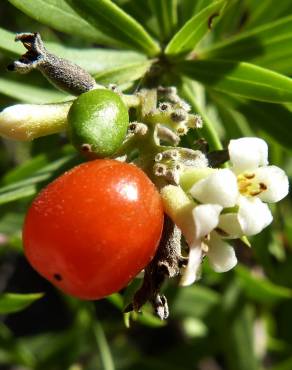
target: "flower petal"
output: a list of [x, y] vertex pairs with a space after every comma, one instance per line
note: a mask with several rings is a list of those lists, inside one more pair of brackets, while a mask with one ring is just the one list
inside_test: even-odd
[[272, 203], [277, 202], [283, 198], [288, 194], [289, 189], [289, 185], [288, 178], [285, 172], [280, 168], [276, 166], [265, 166], [267, 167], [262, 167], [255, 170], [256, 180], [259, 184], [263, 184], [264, 187], [266, 187], [266, 190], [262, 191], [258, 196], [262, 201]]
[[198, 273], [202, 260], [202, 256], [201, 241], [197, 240], [195, 243], [190, 246], [190, 249], [188, 259], [188, 263], [183, 273], [180, 283], [181, 286], [186, 286], [190, 285], [195, 281], [196, 281], [198, 277]]
[[204, 205], [199, 205], [194, 208], [192, 212], [196, 230], [196, 238], [199, 239], [206, 236], [207, 235], [216, 227], [219, 221], [219, 215], [222, 210], [222, 206], [215, 204], [202, 204]]
[[263, 140], [259, 138], [249, 137], [231, 140], [228, 146], [229, 155], [231, 163], [232, 163], [234, 172], [238, 174], [242, 172], [255, 169], [260, 166], [264, 166], [268, 164], [268, 148], [267, 143]]
[[212, 268], [217, 272], [224, 272], [228, 271], [234, 267], [237, 263], [237, 259], [235, 253], [234, 248], [224, 241], [223, 241], [215, 232], [211, 234], [211, 238], [209, 242], [208, 241], [209, 249], [208, 254], [209, 262]]
[[259, 233], [273, 221], [273, 217], [269, 208], [267, 204], [263, 203], [259, 198], [249, 198], [242, 196], [239, 199], [239, 206], [238, 219], [242, 229], [244, 235], [251, 236]]
[[[230, 238], [234, 239], [242, 237], [244, 234], [241, 225], [239, 221], [238, 213], [228, 213], [220, 215], [219, 222], [217, 227], [216, 230], [220, 235], [221, 237], [229, 239]], [[222, 231], [222, 234], [219, 232]]]
[[192, 188], [190, 189], [190, 193], [194, 198], [202, 203], [217, 204], [221, 205], [223, 207], [233, 207], [235, 204], [239, 195], [236, 177], [232, 171], [228, 169], [220, 169], [207, 177], [201, 180], [194, 184]]

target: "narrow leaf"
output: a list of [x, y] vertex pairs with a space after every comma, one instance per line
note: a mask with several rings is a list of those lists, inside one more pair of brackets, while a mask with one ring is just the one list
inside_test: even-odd
[[43, 295], [42, 293], [24, 294], [9, 293], [5, 293], [0, 295], [0, 314], [8, 314], [17, 312], [23, 310], [35, 301], [41, 298]]
[[109, 344], [105, 335], [104, 331], [100, 322], [96, 320], [93, 324], [93, 330], [95, 338], [99, 352], [103, 369], [106, 370], [115, 370], [115, 367]]
[[235, 112], [240, 113], [244, 116], [252, 129], [261, 129], [282, 145], [291, 151], [292, 133], [292, 112], [286, 107], [284, 105], [259, 102], [249, 101], [233, 96], [228, 96], [224, 94], [220, 94], [216, 93], [211, 95], [219, 106], [227, 107]]
[[114, 68], [122, 66], [126, 66], [130, 64], [138, 63], [138, 62], [142, 63], [146, 61], [145, 55], [132, 51], [115, 50], [91, 48], [92, 49], [81, 49], [67, 48], [58, 44], [52, 43], [46, 43], [48, 50], [61, 57], [71, 61], [75, 63], [86, 70], [91, 74], [97, 73]]
[[216, 90], [241, 96], [247, 98], [256, 100], [276, 103], [292, 101], [292, 79], [272, 71], [244, 62], [237, 62], [221, 60], [207, 60], [203, 61], [189, 61], [183, 62], [177, 65], [178, 70], [185, 75], [206, 85]]
[[264, 1], [251, 1], [249, 5], [250, 9], [249, 16], [245, 25], [245, 28], [251, 29], [260, 25], [271, 22], [281, 16], [284, 16], [290, 13], [292, 9], [292, 5], [290, 1], [279, 1], [275, 7], [275, 0], [266, 0]]
[[213, 20], [219, 16], [222, 10], [225, 3], [225, 0], [221, 0], [213, 3], [201, 11], [190, 19], [173, 37], [170, 41], [165, 50], [165, 53], [172, 56], [187, 53], [193, 50], [198, 43], [206, 34], [213, 26]]
[[286, 299], [292, 299], [292, 290], [281, 286], [278, 286], [266, 279], [253, 276], [248, 269], [243, 266], [238, 266], [236, 270], [235, 270], [240, 282], [240, 284], [247, 297], [257, 302], [264, 304], [274, 304]]
[[78, 158], [74, 155], [66, 155], [50, 163], [46, 166], [32, 174], [31, 173], [28, 177], [14, 183], [0, 187], [0, 204], [4, 204], [24, 198], [35, 195], [37, 192], [38, 187], [37, 185], [53, 179], [55, 177], [60, 173], [64, 172], [66, 169], [70, 168], [78, 162]]
[[[292, 55], [291, 47], [290, 46], [292, 42], [292, 15], [273, 22], [242, 33], [226, 41], [218, 43], [206, 50], [202, 50], [199, 54], [200, 59], [210, 59], [214, 58], [236, 60], [244, 61], [248, 60], [252, 61], [256, 64], [277, 70], [282, 71], [284, 67], [278, 66], [282, 62], [287, 62], [287, 65], [291, 66], [290, 59]], [[291, 68], [287, 70], [291, 72]]]
[[237, 308], [235, 316], [233, 320], [227, 318], [227, 330], [222, 330], [223, 335], [222, 338], [222, 342], [225, 347], [224, 356], [226, 359], [227, 365], [227, 369], [248, 370], [258, 370], [259, 368], [254, 349], [254, 333], [253, 329], [254, 323], [254, 316], [252, 307], [243, 303]]
[[181, 90], [182, 95], [191, 105], [194, 112], [202, 117], [203, 123], [203, 127], [197, 131], [199, 136], [205, 138], [210, 146], [210, 150], [222, 150], [222, 145], [220, 139], [213, 123], [209, 118], [204, 109], [198, 103], [195, 97], [195, 93], [191, 81], [186, 81], [183, 86]]
[[157, 21], [160, 32], [160, 36], [163, 41], [168, 40], [172, 35], [177, 25], [177, 0], [149, 0], [150, 5], [154, 15]]
[[0, 52], [4, 53], [10, 56], [15, 56], [22, 53], [24, 49], [22, 45], [18, 43], [15, 43], [14, 40], [15, 34], [6, 30], [2, 28], [0, 28]]
[[[145, 62], [146, 59], [145, 55], [132, 51], [115, 50], [100, 48], [101, 49], [93, 48], [79, 49], [66, 47], [57, 43], [49, 42], [45, 42], [45, 45], [49, 52], [53, 53], [59, 57], [64, 58], [73, 62], [80, 66], [92, 74], [97, 73], [106, 69], [110, 69], [114, 67], [132, 64], [136, 62]], [[22, 44], [16, 43], [14, 40], [16, 34], [0, 28], [0, 51], [1, 51], [15, 58], [24, 53], [25, 49]]]
[[50, 90], [18, 82], [10, 80], [4, 78], [0, 78], [0, 94], [10, 97], [18, 101], [35, 104], [49, 103], [53, 103], [62, 102], [68, 100], [73, 98], [60, 92], [56, 90]]
[[81, 2], [78, 0], [68, 0], [77, 11], [91, 24], [97, 29], [102, 30], [105, 34], [109, 35], [120, 42], [121, 45], [139, 50], [144, 52], [148, 55], [153, 56], [159, 53], [159, 46], [139, 23], [115, 4], [107, 0], [88, 0], [85, 2]]
[[251, 102], [241, 101], [237, 107], [237, 110], [243, 114], [248, 120], [251, 124], [264, 131], [270, 135], [283, 146], [290, 150], [291, 150], [292, 134], [292, 112], [282, 105], [268, 104], [269, 103]]
[[145, 61], [137, 63], [131, 64], [106, 70], [103, 71], [94, 75], [94, 77], [98, 83], [105, 84], [105, 85], [113, 83], [119, 85], [126, 83], [131, 82], [143, 77], [150, 68], [152, 63], [151, 61]]
[[27, 15], [36, 20], [57, 30], [71, 35], [75, 35], [83, 37], [93, 41], [108, 45], [116, 45], [114, 41], [106, 35], [103, 34], [98, 30], [90, 25], [86, 20], [79, 16], [77, 12], [69, 5], [68, 1], [64, 0], [9, 0], [10, 3]]

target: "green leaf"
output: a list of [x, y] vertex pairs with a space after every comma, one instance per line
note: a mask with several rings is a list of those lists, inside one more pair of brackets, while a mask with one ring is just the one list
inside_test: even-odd
[[203, 123], [203, 127], [197, 130], [198, 135], [206, 139], [210, 147], [210, 150], [221, 150], [223, 147], [217, 132], [214, 125], [206, 113], [204, 109], [200, 105], [196, 99], [192, 81], [185, 81], [182, 87], [181, 92], [182, 96], [190, 103], [192, 107], [194, 112], [202, 117]]
[[291, 370], [292, 366], [292, 357], [289, 357], [289, 358], [283, 361], [282, 361], [274, 366], [269, 369], [271, 370]]
[[114, 40], [109, 37], [90, 25], [86, 20], [79, 16], [77, 12], [72, 8], [66, 0], [9, 0], [10, 3], [27, 15], [34, 19], [59, 31], [72, 35], [80, 36], [96, 42], [108, 45], [116, 45]]
[[166, 321], [164, 321], [159, 318], [153, 314], [148, 312], [145, 309], [141, 312], [143, 313], [132, 313], [131, 316], [134, 322], [135, 321], [136, 321], [143, 325], [147, 326], [151, 328], [157, 328], [162, 327], [167, 325]]
[[195, 0], [197, 1], [191, 0], [181, 0], [180, 3], [180, 23], [182, 24], [186, 23], [189, 19], [193, 17], [194, 14], [199, 13], [202, 9], [206, 7], [210, 4], [210, 0]]
[[212, 26], [210, 22], [219, 16], [225, 2], [224, 0], [220, 0], [213, 3], [201, 11], [190, 19], [173, 37], [168, 44], [165, 50], [166, 55], [173, 56], [187, 53], [193, 50], [198, 43], [206, 34], [210, 30]]
[[264, 131], [289, 150], [291, 150], [292, 134], [291, 126], [292, 118], [292, 112], [282, 104], [274, 104], [259, 102], [249, 101], [236, 97], [229, 96], [221, 94], [212, 94], [212, 95], [218, 105], [228, 107], [235, 112], [236, 111], [241, 113], [245, 118], [253, 129], [260, 129]]
[[145, 52], [148, 56], [153, 56], [159, 53], [160, 50], [158, 45], [140, 24], [115, 4], [107, 0], [88, 0], [85, 2], [81, 2], [78, 0], [68, 0], [77, 11], [91, 24], [97, 29], [102, 30], [105, 34], [109, 35], [115, 39], [118, 40], [121, 45], [141, 51]]
[[145, 74], [151, 67], [152, 61], [146, 61], [130, 64], [126, 64], [126, 65], [106, 70], [103, 71], [94, 75], [94, 77], [98, 83], [105, 84], [105, 85], [113, 83], [119, 85], [126, 83], [131, 82], [143, 77]]
[[174, 32], [177, 25], [177, 0], [148, 0], [153, 13], [157, 21], [160, 32], [160, 37], [162, 41], [168, 40]]
[[256, 100], [276, 103], [287, 102], [292, 102], [292, 79], [277, 73], [248, 63], [222, 60], [205, 60], [203, 61], [190, 61], [182, 62], [176, 66], [178, 70], [185, 75], [206, 85], [216, 90], [243, 97]]
[[282, 105], [277, 105], [265, 103], [246, 102], [242, 102], [237, 108], [248, 120], [252, 124], [261, 129], [270, 135], [283, 146], [290, 150], [291, 150], [292, 134], [292, 112]]
[[212, 59], [212, 58], [236, 60], [252, 61], [256, 64], [280, 71], [281, 72], [291, 72], [291, 65], [290, 61], [292, 54], [291, 48], [292, 38], [292, 15], [289, 16], [268, 24], [256, 28], [250, 31], [244, 32], [226, 41], [218, 43], [206, 50], [202, 50], [199, 54], [200, 59]]
[[[112, 68], [146, 61], [145, 55], [132, 51], [90, 48], [83, 49], [71, 48], [52, 42], [45, 42], [46, 47], [49, 51], [62, 58], [72, 61], [92, 74], [100, 72], [104, 70], [110, 70]], [[16, 58], [25, 52], [25, 49], [22, 44], [14, 42], [15, 34], [0, 28], [0, 48], [3, 52]]]
[[23, 217], [24, 217], [23, 213], [19, 212], [10, 212], [4, 209], [1, 213], [3, 213], [3, 215], [0, 214], [0, 229], [2, 234], [3, 232], [6, 236], [11, 235], [21, 230], [23, 222]]
[[246, 267], [242, 266], [238, 266], [235, 270], [240, 283], [240, 285], [247, 297], [257, 302], [268, 305], [275, 304], [285, 299], [292, 299], [292, 290], [281, 286], [279, 286], [264, 278], [254, 276]]
[[8, 314], [17, 312], [23, 310], [35, 301], [41, 298], [43, 295], [42, 293], [24, 294], [9, 293], [5, 293], [0, 295], [0, 314]]
[[101, 324], [97, 319], [93, 324], [93, 330], [95, 338], [99, 352], [101, 360], [102, 368], [105, 370], [115, 370], [115, 367], [113, 359], [111, 352], [110, 346], [107, 340], [105, 333]]
[[292, 5], [290, 1], [279, 1], [275, 7], [275, 0], [266, 0], [264, 1], [251, 1], [249, 5], [250, 5], [249, 16], [245, 25], [245, 27], [250, 29], [258, 26], [262, 24], [268, 23], [280, 17], [280, 16], [284, 16], [292, 12]]
[[42, 169], [37, 171], [26, 178], [11, 184], [0, 187], [0, 204], [4, 204], [20, 199], [35, 195], [38, 189], [37, 185], [44, 182], [52, 179], [60, 173], [71, 167], [75, 164], [78, 163], [75, 155], [64, 155], [63, 157], [56, 160], [43, 167]]
[[243, 116], [235, 110], [229, 108], [233, 108], [222, 104], [217, 106], [218, 112], [221, 118], [224, 125], [224, 129], [226, 130], [226, 135], [228, 140], [238, 138], [244, 137], [245, 136], [250, 137], [255, 136], [255, 133], [253, 132]]
[[14, 56], [22, 53], [24, 49], [22, 45], [14, 41], [15, 35], [15, 34], [6, 30], [2, 28], [0, 28], [0, 52], [2, 52], [10, 56]]
[[198, 318], [202, 318], [207, 316], [219, 303], [219, 295], [214, 291], [208, 288], [197, 285], [192, 286], [188, 287], [179, 290], [174, 302], [171, 307], [172, 315], [176, 316], [188, 316]]
[[254, 347], [254, 316], [252, 307], [242, 303], [241, 307], [238, 307], [233, 320], [227, 318], [226, 327], [223, 329], [222, 342], [225, 347], [224, 356], [226, 359], [228, 370], [259, 370], [258, 363], [255, 354]]
[[73, 98], [56, 90], [50, 90], [10, 80], [4, 78], [0, 78], [0, 94], [10, 97], [18, 101], [35, 104], [52, 103], [62, 102]]
[[145, 55], [132, 51], [115, 50], [105, 49], [99, 49], [95, 48], [89, 49], [83, 49], [67, 48], [58, 44], [52, 43], [46, 43], [48, 50], [52, 52], [58, 56], [66, 59], [71, 61], [75, 63], [86, 70], [93, 75], [101, 72], [110, 70], [114, 68], [120, 67], [147, 62]]

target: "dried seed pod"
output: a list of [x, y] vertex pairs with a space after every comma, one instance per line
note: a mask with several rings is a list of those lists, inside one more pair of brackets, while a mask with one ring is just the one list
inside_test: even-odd
[[83, 69], [77, 65], [64, 59], [60, 58], [49, 52], [46, 49], [39, 33], [21, 33], [15, 36], [15, 41], [21, 41], [28, 51], [17, 60], [10, 64], [7, 68], [11, 71], [16, 71], [20, 73], [27, 73], [34, 69], [38, 70], [56, 87], [73, 95], [78, 95], [97, 87], [97, 84], [91, 75]]

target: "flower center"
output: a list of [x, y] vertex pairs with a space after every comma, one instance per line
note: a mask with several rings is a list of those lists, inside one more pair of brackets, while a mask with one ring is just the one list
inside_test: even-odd
[[256, 196], [268, 189], [267, 188], [267, 185], [265, 183], [257, 181], [255, 173], [243, 173], [237, 176], [237, 180], [239, 191], [242, 195], [247, 196], [252, 196], [250, 197]]

